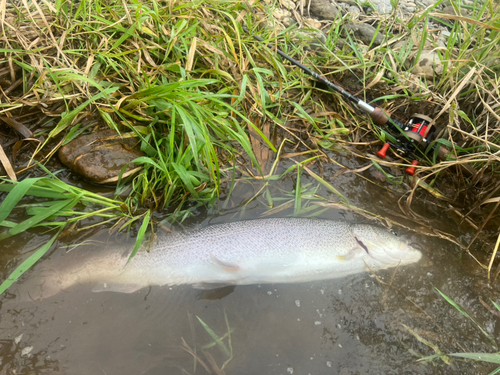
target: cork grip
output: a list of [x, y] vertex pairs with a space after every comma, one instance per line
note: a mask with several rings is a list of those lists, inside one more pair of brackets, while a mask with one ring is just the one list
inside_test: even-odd
[[384, 113], [382, 109], [378, 107], [375, 108], [375, 109], [370, 115], [374, 123], [380, 126], [385, 125], [388, 121], [389, 120], [388, 116]]

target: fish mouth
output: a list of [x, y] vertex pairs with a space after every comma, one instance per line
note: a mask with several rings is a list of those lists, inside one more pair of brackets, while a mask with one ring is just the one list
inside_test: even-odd
[[402, 248], [403, 255], [400, 260], [407, 260], [405, 261], [415, 262], [421, 259], [422, 255], [422, 252], [410, 245], [406, 244], [405, 248], [403, 250]]
[[409, 244], [409, 248], [410, 246], [413, 250], [418, 251], [422, 251], [423, 249], [422, 245], [420, 243], [416, 242], [412, 242], [410, 243]]

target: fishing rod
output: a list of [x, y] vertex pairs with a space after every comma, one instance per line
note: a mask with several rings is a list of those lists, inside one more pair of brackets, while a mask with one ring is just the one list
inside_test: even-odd
[[[363, 112], [368, 115], [377, 126], [387, 126], [394, 134], [396, 142], [385, 142], [382, 148], [376, 153], [380, 158], [385, 159], [388, 150], [392, 147], [405, 156], [413, 155], [413, 159], [410, 166], [404, 171], [413, 176], [415, 172], [415, 166], [419, 164], [415, 153], [419, 151], [425, 155], [432, 151], [437, 153], [438, 157], [442, 160], [446, 160], [447, 156], [450, 152], [442, 146], [431, 141], [434, 130], [433, 125], [433, 120], [427, 116], [416, 113], [412, 115], [407, 123], [403, 123], [390, 117], [379, 107], [373, 106], [348, 92], [340, 86], [322, 76], [271, 44], [266, 43], [264, 39], [257, 35], [252, 34], [246, 26], [240, 24], [242, 30], [256, 40], [265, 43], [268, 48], [275, 50], [277, 54], [294, 65], [298, 67], [303, 71], [339, 94], [354, 104]], [[465, 173], [469, 176], [475, 175], [478, 171], [466, 164], [461, 164]], [[224, 14], [222, 15], [227, 21], [232, 22], [231, 18]]]

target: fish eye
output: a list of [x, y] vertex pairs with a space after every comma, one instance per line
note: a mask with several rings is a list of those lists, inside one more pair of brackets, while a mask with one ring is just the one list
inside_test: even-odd
[[390, 229], [389, 230], [394, 236], [398, 236], [398, 235], [394, 230]]

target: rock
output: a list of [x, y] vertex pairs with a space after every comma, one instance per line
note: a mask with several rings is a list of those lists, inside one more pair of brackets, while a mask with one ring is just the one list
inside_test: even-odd
[[435, 4], [435, 0], [416, 0], [415, 3], [419, 6], [423, 8], [426, 8]]
[[289, 17], [290, 12], [287, 10], [281, 8], [277, 8], [273, 11], [272, 15], [274, 19], [281, 22], [287, 17]]
[[320, 19], [331, 20], [335, 20], [339, 11], [336, 7], [327, 0], [311, 0], [309, 9], [311, 15]]
[[363, 11], [361, 7], [356, 3], [352, 1], [345, 0], [345, 1], [338, 2], [338, 5], [342, 8], [344, 12], [349, 14], [353, 16], [356, 15], [361, 14]]
[[417, 63], [415, 65], [411, 70], [411, 73], [419, 76], [425, 78], [432, 79], [436, 75], [441, 75], [443, 72], [443, 65], [438, 54], [432, 50], [427, 50], [422, 50]]
[[465, 9], [460, 9], [460, 13], [458, 13], [452, 5], [446, 5], [442, 10], [443, 13], [454, 16], [457, 15], [465, 16], [469, 16], [469, 12]]
[[305, 24], [309, 27], [317, 29], [320, 29], [321, 27], [321, 22], [320, 22], [317, 20], [310, 18], [304, 18], [303, 20]]
[[408, 5], [404, 4], [401, 6], [401, 10], [402, 10], [404, 14], [408, 14], [413, 13], [416, 11], [416, 6]]
[[383, 182], [387, 181], [386, 180], [386, 176], [379, 170], [374, 168], [370, 168], [369, 170], [369, 174], [377, 180]]
[[349, 6], [347, 10], [348, 13], [352, 15], [362, 14], [362, 10], [357, 6]]
[[[343, 25], [343, 31], [348, 33], [353, 34], [356, 39], [361, 41], [365, 44], [369, 46], [377, 30], [372, 26], [368, 24], [364, 23], [360, 23], [348, 22]], [[379, 45], [384, 42], [384, 37], [379, 31], [373, 41], [373, 45]]]
[[321, 51], [328, 52], [324, 49], [324, 45], [326, 42], [326, 37], [321, 31], [301, 30], [299, 31], [295, 31], [296, 38], [293, 38], [294, 43], [299, 45], [306, 50], [323, 52]]
[[375, 11], [380, 14], [387, 14], [391, 13], [393, 9], [390, 0], [373, 0], [369, 1], [375, 6]]
[[297, 5], [296, 5], [294, 1], [290, 0], [281, 0], [281, 5], [283, 8], [291, 10], [295, 9]]
[[[133, 160], [144, 155], [141, 151], [136, 148], [138, 142], [138, 138], [122, 138], [112, 130], [104, 130], [81, 136], [73, 140], [59, 149], [58, 155], [61, 162], [75, 172], [91, 182], [100, 183], [116, 183], [118, 177], [122, 168]], [[136, 167], [132, 162], [127, 168], [125, 172], [129, 172]], [[116, 181], [107, 181], [111, 179]]]

